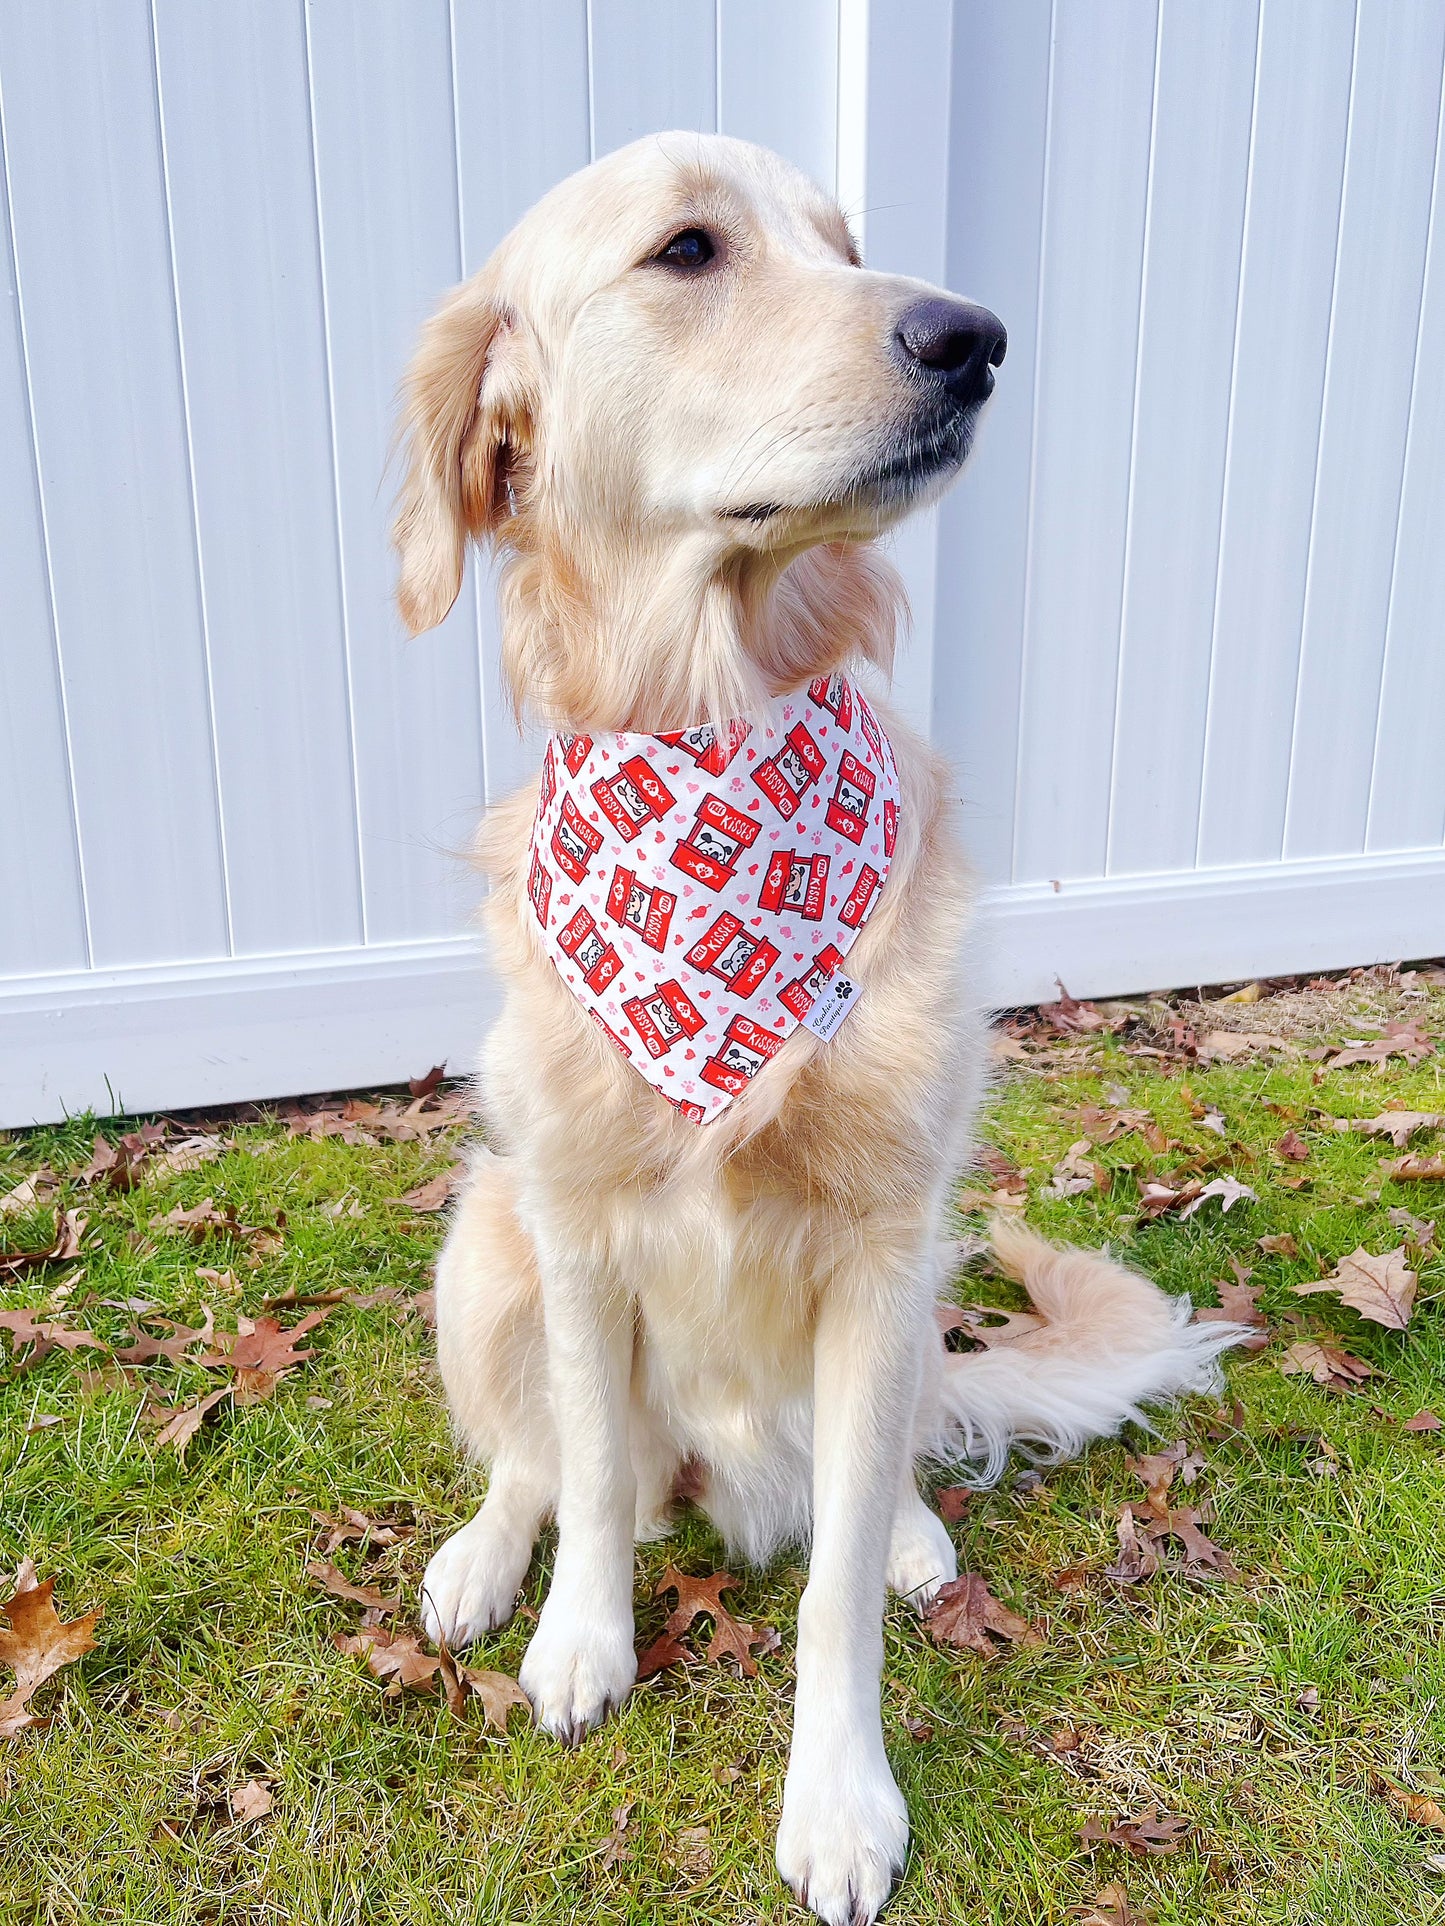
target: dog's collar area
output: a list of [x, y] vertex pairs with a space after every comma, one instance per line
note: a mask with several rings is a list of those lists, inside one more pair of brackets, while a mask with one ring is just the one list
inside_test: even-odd
[[891, 744], [864, 696], [847, 677], [837, 673], [777, 699], [763, 718], [659, 733], [561, 733], [547, 741], [529, 852], [528, 894], [544, 947], [566, 986], [621, 1054], [682, 1117], [703, 1125], [720, 1115], [772, 1059], [817, 1002], [875, 908], [887, 879], [898, 832], [899, 782]]

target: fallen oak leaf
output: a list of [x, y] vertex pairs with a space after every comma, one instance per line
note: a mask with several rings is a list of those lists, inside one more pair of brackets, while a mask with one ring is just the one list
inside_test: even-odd
[[636, 1678], [639, 1683], [675, 1664], [687, 1665], [694, 1662], [694, 1653], [675, 1635], [664, 1631], [638, 1655]]
[[28, 1309], [0, 1312], [0, 1329], [7, 1331], [16, 1350], [25, 1345], [43, 1345], [47, 1351], [56, 1347], [71, 1351], [84, 1348], [109, 1348], [89, 1330], [76, 1330], [58, 1323], [37, 1318], [34, 1312]]
[[1395, 1181], [1410, 1182], [1428, 1182], [1445, 1181], [1445, 1156], [1406, 1155], [1383, 1166], [1384, 1174]]
[[1387, 1110], [1372, 1118], [1334, 1118], [1335, 1131], [1389, 1138], [1398, 1150], [1404, 1150], [1411, 1137], [1423, 1131], [1434, 1131], [1445, 1127], [1445, 1113], [1422, 1113], [1403, 1110]]
[[1445, 1425], [1439, 1417], [1430, 1410], [1422, 1410], [1406, 1421], [1401, 1426], [1403, 1431], [1415, 1433], [1437, 1432], [1445, 1429]]
[[402, 1602], [400, 1596], [386, 1597], [376, 1587], [355, 1585], [330, 1561], [314, 1560], [307, 1563], [306, 1572], [321, 1588], [342, 1600], [358, 1603], [379, 1614], [390, 1615], [400, 1610]]
[[1105, 1843], [1120, 1846], [1139, 1856], [1165, 1856], [1178, 1851], [1191, 1829], [1194, 1822], [1185, 1816], [1161, 1813], [1157, 1806], [1151, 1806], [1136, 1817], [1116, 1820], [1106, 1827], [1097, 1821], [1088, 1821], [1078, 1829], [1081, 1842], [1087, 1847]]
[[273, 1808], [273, 1797], [268, 1780], [253, 1778], [231, 1792], [229, 1798], [232, 1815], [238, 1821], [254, 1822], [270, 1814]]
[[199, 1343], [209, 1343], [215, 1335], [213, 1314], [209, 1306], [203, 1306], [203, 1325], [192, 1329], [165, 1315], [149, 1314], [146, 1321], [168, 1325], [172, 1334], [169, 1338], [159, 1338], [150, 1333], [132, 1328], [131, 1336], [135, 1341], [128, 1347], [115, 1349], [112, 1354], [119, 1362], [130, 1364], [148, 1363], [162, 1357], [177, 1363], [191, 1347]]
[[1220, 1199], [1222, 1213], [1227, 1213], [1236, 1203], [1246, 1199], [1257, 1202], [1257, 1196], [1254, 1190], [1228, 1175], [1223, 1175], [1204, 1185], [1197, 1194], [1180, 1212], [1181, 1221], [1190, 1217], [1210, 1198], [1216, 1196]]
[[48, 1200], [60, 1186], [61, 1178], [49, 1165], [42, 1165], [38, 1170], [0, 1197], [0, 1217], [20, 1213]]
[[1280, 1255], [1289, 1258], [1297, 1258], [1299, 1254], [1298, 1246], [1292, 1234], [1285, 1233], [1261, 1235], [1256, 1241], [1260, 1249], [1267, 1254]]
[[413, 1633], [392, 1633], [381, 1627], [362, 1627], [355, 1634], [333, 1633], [330, 1642], [341, 1652], [364, 1658], [374, 1677], [386, 1684], [388, 1696], [399, 1696], [403, 1689], [430, 1689], [441, 1662], [440, 1657], [422, 1651], [417, 1635]]
[[1122, 1885], [1112, 1881], [1099, 1890], [1092, 1902], [1071, 1908], [1070, 1917], [1078, 1921], [1080, 1926], [1151, 1926], [1148, 1916], [1132, 1908]]
[[59, 1619], [53, 1604], [54, 1579], [38, 1582], [33, 1562], [26, 1559], [15, 1576], [13, 1596], [0, 1607], [0, 1664], [10, 1667], [16, 1675], [13, 1693], [0, 1704], [0, 1739], [11, 1738], [29, 1726], [49, 1723], [28, 1712], [29, 1702], [42, 1684], [95, 1646], [94, 1628], [102, 1615], [101, 1609], [66, 1623]]
[[941, 1586], [923, 1618], [935, 1641], [994, 1657], [1006, 1642], [1032, 1646], [1042, 1644], [1041, 1634], [1023, 1617], [1011, 1610], [993, 1595], [986, 1582], [980, 1575], [966, 1572]]
[[1221, 1322], [1247, 1327], [1252, 1334], [1240, 1341], [1240, 1348], [1251, 1351], [1262, 1348], [1270, 1341], [1268, 1322], [1258, 1303], [1264, 1287], [1216, 1280], [1215, 1287], [1220, 1297], [1220, 1305], [1216, 1307], [1202, 1307], [1195, 1310], [1192, 1322]]
[[1294, 1295], [1337, 1294], [1343, 1304], [1358, 1311], [1361, 1316], [1390, 1330], [1407, 1330], [1412, 1317], [1418, 1280], [1416, 1273], [1407, 1266], [1404, 1246], [1383, 1254], [1371, 1254], [1362, 1247], [1340, 1260], [1333, 1273], [1318, 1282], [1293, 1286]]
[[322, 1547], [323, 1556], [329, 1557], [343, 1543], [356, 1540], [364, 1556], [369, 1544], [385, 1547], [413, 1537], [416, 1529], [414, 1525], [395, 1518], [373, 1519], [352, 1507], [340, 1507], [341, 1517], [339, 1521], [313, 1509], [311, 1515], [316, 1522], [327, 1528], [328, 1535]]
[[1344, 1390], [1378, 1374], [1373, 1366], [1336, 1346], [1309, 1340], [1300, 1340], [1291, 1344], [1279, 1359], [1279, 1368], [1284, 1375], [1310, 1375], [1316, 1383], [1330, 1390]]
[[531, 1703], [517, 1681], [508, 1675], [458, 1662], [444, 1643], [439, 1648], [439, 1671], [448, 1705], [454, 1716], [461, 1716], [468, 1696], [475, 1696], [482, 1704], [484, 1725], [505, 1733], [511, 1710], [522, 1708], [530, 1721], [532, 1717]]
[[736, 1588], [737, 1581], [725, 1570], [702, 1579], [682, 1573], [670, 1561], [654, 1590], [654, 1597], [674, 1590], [678, 1599], [666, 1622], [663, 1633], [679, 1639], [701, 1615], [710, 1618], [714, 1629], [704, 1654], [709, 1662], [734, 1657], [745, 1676], [755, 1676], [758, 1670], [753, 1650], [765, 1643], [769, 1627], [758, 1629], [735, 1618], [721, 1602], [722, 1591]]
[[1042, 1198], [1056, 1200], [1094, 1190], [1107, 1191], [1110, 1183], [1109, 1173], [1103, 1165], [1087, 1156], [1094, 1144], [1086, 1137], [1075, 1142], [1052, 1171], [1051, 1182], [1039, 1191]]
[[209, 1412], [223, 1400], [232, 1395], [232, 1387], [227, 1385], [178, 1411], [157, 1435], [155, 1442], [159, 1445], [174, 1444], [180, 1461], [184, 1462], [187, 1447], [200, 1428]]
[[935, 1307], [936, 1324], [945, 1341], [955, 1333], [966, 1335], [980, 1347], [986, 1349], [1007, 1345], [1043, 1327], [1045, 1320], [1031, 1312], [1011, 1312], [995, 1307], [972, 1304], [961, 1306], [942, 1304]]
[[1292, 1128], [1284, 1134], [1276, 1143], [1274, 1147], [1277, 1153], [1288, 1161], [1295, 1162], [1307, 1161], [1310, 1154], [1309, 1147]]
[[79, 1256], [88, 1220], [84, 1214], [74, 1210], [65, 1210], [57, 1215], [55, 1236], [49, 1246], [26, 1250], [0, 1251], [0, 1272], [8, 1271], [17, 1272], [72, 1260]]
[[1436, 1801], [1380, 1776], [1375, 1782], [1375, 1789], [1395, 1810], [1412, 1823], [1428, 1830], [1445, 1831], [1445, 1813]]
[[1158, 1554], [1149, 1538], [1141, 1531], [1133, 1506], [1125, 1505], [1121, 1510], [1116, 1529], [1119, 1541], [1119, 1553], [1114, 1563], [1105, 1569], [1104, 1577], [1118, 1583], [1132, 1585], [1145, 1582], [1157, 1573], [1160, 1563]]
[[1203, 1183], [1193, 1178], [1181, 1184], [1146, 1178], [1140, 1180], [1140, 1198], [1141, 1214], [1147, 1219], [1154, 1219], [1171, 1210], [1181, 1210], [1186, 1206], [1190, 1207], [1202, 1195]]
[[434, 1066], [421, 1077], [408, 1079], [408, 1089], [413, 1099], [423, 1099], [430, 1096], [436, 1092], [445, 1076], [446, 1065], [445, 1061]]
[[456, 1163], [446, 1171], [406, 1192], [401, 1197], [387, 1200], [405, 1206], [419, 1214], [435, 1214], [445, 1209], [453, 1193], [454, 1186], [467, 1167]]
[[291, 1327], [282, 1328], [276, 1319], [264, 1316], [255, 1320], [239, 1319], [237, 1333], [221, 1333], [222, 1348], [199, 1357], [201, 1366], [234, 1370], [236, 1377], [236, 1388], [239, 1401], [247, 1402], [269, 1397], [279, 1378], [315, 1354], [311, 1350], [299, 1351], [294, 1348], [296, 1341], [321, 1323], [336, 1308], [328, 1306], [311, 1311]]
[[1218, 1060], [1233, 1061], [1254, 1051], [1270, 1051], [1289, 1052], [1290, 1047], [1284, 1039], [1271, 1033], [1244, 1031], [1225, 1031], [1215, 1030], [1207, 1033], [1199, 1042], [1198, 1053], [1202, 1061]]
[[1347, 1046], [1327, 1056], [1326, 1070], [1336, 1070], [1356, 1064], [1382, 1065], [1392, 1056], [1403, 1056], [1409, 1063], [1415, 1063], [1434, 1053], [1434, 1045], [1421, 1031], [1418, 1021], [1389, 1023], [1381, 1037], [1368, 1041], [1347, 1041]]

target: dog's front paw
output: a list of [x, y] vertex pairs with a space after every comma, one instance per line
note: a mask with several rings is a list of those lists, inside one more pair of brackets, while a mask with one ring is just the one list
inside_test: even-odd
[[635, 1680], [637, 1667], [630, 1611], [609, 1615], [592, 1601], [575, 1602], [553, 1590], [544, 1607], [519, 1671], [519, 1681], [532, 1704], [538, 1724], [567, 1744], [575, 1744], [625, 1700]]
[[509, 1620], [530, 1559], [531, 1544], [514, 1531], [501, 1531], [484, 1506], [477, 1516], [443, 1543], [427, 1565], [422, 1587], [422, 1618], [428, 1637], [459, 1651]]
[[889, 1588], [912, 1604], [921, 1614], [931, 1606], [941, 1586], [957, 1577], [957, 1560], [953, 1543], [942, 1521], [921, 1500], [898, 1519], [893, 1530], [886, 1575]]
[[878, 1741], [875, 1748], [851, 1742], [800, 1757], [796, 1745], [788, 1769], [776, 1855], [779, 1872], [798, 1898], [829, 1926], [870, 1926], [888, 1898], [905, 1862], [909, 1832], [906, 1807]]

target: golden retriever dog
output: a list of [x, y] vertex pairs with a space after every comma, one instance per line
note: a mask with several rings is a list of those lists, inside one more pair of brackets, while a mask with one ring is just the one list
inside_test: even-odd
[[[633, 1541], [662, 1535], [684, 1485], [736, 1551], [758, 1562], [787, 1542], [811, 1542], [811, 1573], [799, 1607], [795, 1712], [776, 1856], [783, 1879], [825, 1922], [871, 1922], [903, 1867], [909, 1822], [885, 1752], [879, 1702], [885, 1587], [924, 1607], [957, 1570], [949, 1535], [919, 1494], [919, 1465], [943, 1456], [996, 1475], [1013, 1440], [1056, 1457], [1139, 1417], [1141, 1403], [1211, 1384], [1230, 1333], [1103, 1256], [1057, 1250], [1021, 1229], [999, 1227], [995, 1250], [1044, 1321], [1019, 1343], [965, 1356], [944, 1351], [934, 1312], [946, 1279], [941, 1222], [968, 1144], [987, 1054], [968, 965], [973, 888], [956, 839], [949, 769], [878, 693], [893, 652], [902, 590], [872, 538], [943, 488], [962, 465], [1006, 342], [993, 314], [919, 281], [866, 271], [835, 202], [776, 155], [730, 138], [677, 134], [646, 138], [551, 190], [426, 326], [405, 389], [399, 604], [413, 633], [440, 622], [459, 592], [468, 537], [501, 551], [505, 672], [517, 705], [553, 730], [542, 783], [491, 812], [481, 838], [491, 951], [507, 997], [483, 1051], [478, 1096], [485, 1127], [437, 1269], [439, 1363], [460, 1437], [490, 1473], [484, 1504], [431, 1558], [423, 1600], [429, 1633], [461, 1647], [508, 1620], [544, 1520], [559, 1528], [554, 1576], [520, 1673], [541, 1727], [575, 1743], [634, 1685]], [[818, 959], [810, 994], [847, 1015], [829, 1034], [782, 1015], [784, 957], [764, 1006], [779, 1013], [752, 1057], [732, 1038], [691, 1086], [714, 1107], [674, 1098], [661, 1080], [685, 1059], [706, 989], [648, 997], [646, 915], [608, 934], [604, 904], [551, 937], [538, 892], [538, 824], [578, 756], [631, 759], [682, 798], [718, 743], [766, 745], [795, 711], [807, 724], [730, 793], [774, 839], [824, 759], [808, 760], [842, 707], [868, 732], [845, 769], [892, 800], [887, 871], [841, 958]], [[700, 832], [644, 900], [692, 919], [728, 860]], [[834, 802], [806, 817], [817, 860], [862, 834], [841, 777]], [[638, 1034], [623, 1035], [589, 988], [616, 964]], [[631, 789], [614, 833], [636, 851], [658, 805]], [[573, 824], [595, 840], [614, 828], [584, 805]], [[585, 925], [596, 965], [566, 948]]]

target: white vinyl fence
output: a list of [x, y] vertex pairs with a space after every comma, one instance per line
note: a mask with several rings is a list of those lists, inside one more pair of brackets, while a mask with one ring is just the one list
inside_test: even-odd
[[0, 1126], [89, 1106], [142, 1109], [358, 1084], [470, 1059], [493, 997], [466, 923], [478, 883], [456, 859], [483, 806], [529, 773], [499, 692], [489, 583], [473, 582], [440, 632], [406, 644], [389, 609], [384, 468], [393, 393], [419, 320], [553, 180], [640, 133], [717, 127], [779, 148], [841, 194], [873, 264], [938, 279], [997, 308], [1012, 341], [974, 467], [944, 505], [897, 538], [916, 616], [900, 687], [951, 753], [992, 912], [984, 993], [1003, 1002], [1049, 993], [1056, 973], [1079, 995], [1445, 950], [1445, 260], [1441, 133], [1445, 0], [536, 0], [0, 0]]

